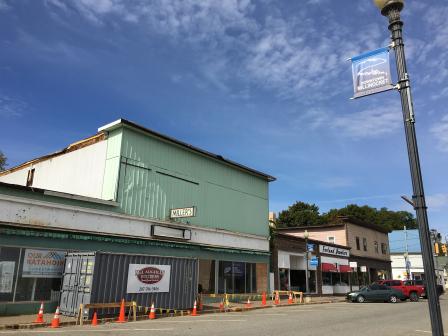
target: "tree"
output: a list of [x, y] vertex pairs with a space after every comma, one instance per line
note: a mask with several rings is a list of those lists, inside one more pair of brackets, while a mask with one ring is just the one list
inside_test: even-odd
[[354, 204], [350, 204], [343, 208], [339, 209], [332, 209], [323, 215], [324, 221], [328, 223], [337, 221], [338, 216], [347, 216], [355, 218], [367, 223], [375, 224], [383, 227], [389, 230], [396, 230], [403, 229], [403, 225], [410, 229], [416, 229], [417, 227], [416, 221], [412, 213], [405, 211], [393, 211], [386, 208], [377, 209], [366, 205], [364, 206], [359, 206]]
[[6, 169], [7, 163], [7, 159], [5, 155], [0, 151], [0, 171], [2, 171]]
[[319, 207], [314, 204], [310, 204], [298, 201], [292, 205], [288, 207], [288, 209], [280, 212], [276, 224], [277, 228], [288, 227], [307, 226], [324, 224], [319, 213]]

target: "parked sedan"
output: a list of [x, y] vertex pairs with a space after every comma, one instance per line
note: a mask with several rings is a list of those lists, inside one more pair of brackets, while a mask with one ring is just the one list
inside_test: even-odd
[[372, 284], [372, 285], [361, 288], [361, 290], [348, 293], [347, 298], [348, 301], [362, 303], [368, 301], [390, 302], [395, 303], [406, 298], [402, 292], [400, 291], [384, 285]]

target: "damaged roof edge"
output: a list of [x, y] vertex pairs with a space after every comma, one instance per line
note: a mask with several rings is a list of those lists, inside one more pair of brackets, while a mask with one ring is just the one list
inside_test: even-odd
[[246, 166], [230, 160], [224, 158], [220, 155], [215, 154], [199, 148], [182, 141], [176, 139], [144, 127], [140, 125], [125, 119], [119, 119], [115, 121], [103, 126], [98, 129], [98, 132], [107, 131], [111, 131], [120, 127], [123, 125], [133, 128], [157, 137], [169, 142], [174, 143], [182, 147], [186, 148], [190, 150], [212, 158], [219, 161], [238, 168], [242, 170], [247, 171], [253, 174], [264, 178], [269, 182], [275, 181], [277, 179], [274, 177], [269, 175]]
[[114, 207], [116, 207], [120, 204], [118, 202], [111, 200], [107, 200], [86, 196], [79, 195], [56, 191], [45, 189], [33, 187], [24, 186], [20, 185], [7, 183], [3, 182], [0, 182], [0, 187], [8, 188], [23, 191], [35, 193], [44, 195], [49, 196], [75, 200], [84, 202], [101, 204]]
[[13, 172], [24, 168], [30, 165], [40, 162], [74, 151], [94, 144], [106, 139], [106, 132], [99, 132], [99, 133], [84, 139], [75, 142], [60, 150], [53, 153], [38, 157], [15, 166], [0, 172], [0, 176], [6, 175]]

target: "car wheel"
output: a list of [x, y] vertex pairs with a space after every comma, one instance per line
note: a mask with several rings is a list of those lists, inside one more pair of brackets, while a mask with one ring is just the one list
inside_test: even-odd
[[398, 301], [398, 300], [397, 296], [393, 295], [391, 295], [389, 301], [392, 303], [397, 303]]
[[411, 292], [410, 295], [410, 301], [414, 302], [418, 302], [419, 301], [419, 297], [417, 293], [415, 292]]
[[365, 300], [364, 296], [360, 295], [356, 298], [356, 301], [359, 303], [364, 303], [365, 301]]

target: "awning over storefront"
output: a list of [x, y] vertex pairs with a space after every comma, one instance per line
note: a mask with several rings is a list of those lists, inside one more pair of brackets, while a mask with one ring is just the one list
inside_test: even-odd
[[338, 269], [336, 265], [331, 263], [322, 263], [321, 268], [323, 273], [324, 272], [338, 272]]
[[352, 272], [352, 270], [350, 266], [348, 265], [339, 265], [339, 272], [343, 273]]

